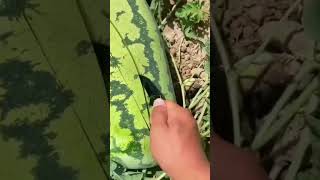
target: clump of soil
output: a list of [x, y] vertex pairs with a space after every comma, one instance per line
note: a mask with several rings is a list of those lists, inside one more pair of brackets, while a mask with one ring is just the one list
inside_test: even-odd
[[[277, 30], [280, 37], [284, 38], [288, 37], [289, 33], [296, 33], [301, 30], [301, 26], [299, 26], [301, 17], [301, 8], [297, 8], [289, 17], [288, 21], [287, 21], [279, 27], [275, 22], [279, 21], [294, 2], [296, 0], [263, 0], [259, 1], [253, 0], [231, 0], [228, 4], [224, 3], [220, 3], [221, 5], [214, 10], [221, 19], [223, 35], [230, 50], [233, 60], [235, 61], [253, 53], [260, 45], [265, 38], [265, 35], [270, 34], [271, 31]], [[283, 41], [278, 42], [277, 49], [281, 51], [285, 50], [280, 48], [287, 40], [283, 39]], [[283, 36], [285, 32], [287, 36]]]
[[[292, 79], [296, 72], [304, 61], [312, 56], [313, 50], [313, 41], [307, 38], [303, 31], [302, 18], [302, 5], [300, 5], [291, 12], [288, 18], [283, 19], [289, 9], [297, 0], [263, 0], [259, 1], [253, 0], [231, 0], [226, 3], [222, 0], [215, 0], [214, 2], [216, 5], [213, 11], [219, 24], [226, 46], [229, 50], [230, 60], [233, 64], [243, 60], [256, 52], [263, 42], [272, 36], [270, 41], [264, 51], [270, 56], [273, 63], [263, 67], [263, 71], [257, 72], [253, 75], [252, 72], [248, 74], [255, 76], [249, 82], [247, 78], [240, 78], [241, 83], [244, 93], [251, 96], [258, 92], [258, 94], [272, 94], [276, 91], [278, 91], [278, 87], [285, 87]], [[260, 107], [272, 106], [275, 102], [270, 103], [267, 105], [263, 103], [263, 100], [259, 100]], [[246, 70], [255, 69], [256, 72], [258, 67], [251, 64]], [[284, 88], [280, 88], [280, 92], [275, 94], [281, 94]], [[246, 75], [249, 73], [245, 72], [241, 75]], [[268, 100], [271, 95], [266, 95]], [[264, 80], [257, 83], [262, 78]], [[271, 109], [267, 109], [263, 114]], [[251, 84], [255, 84], [254, 88]], [[256, 108], [254, 111], [257, 112]]]

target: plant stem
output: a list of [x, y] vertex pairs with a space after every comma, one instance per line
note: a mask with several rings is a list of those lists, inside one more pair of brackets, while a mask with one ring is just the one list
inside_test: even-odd
[[264, 123], [258, 132], [254, 139], [253, 144], [252, 142], [252, 147], [255, 147], [258, 142], [260, 142], [262, 137], [276, 118], [283, 107], [285, 105], [296, 90], [299, 83], [307, 73], [309, 73], [312, 67], [311, 63], [309, 61], [305, 61], [299, 72], [294, 78], [292, 82], [287, 87], [282, 95], [276, 103], [269, 114], [264, 117]]
[[192, 99], [189, 105], [188, 109], [190, 109], [190, 111], [193, 107], [195, 103], [195, 102], [198, 98], [202, 91], [203, 91], [204, 87], [206, 87], [208, 83], [208, 82], [207, 80], [201, 88], [200, 88], [196, 94]]
[[210, 135], [210, 129], [209, 129], [200, 135], [202, 136], [200, 137], [205, 137], [209, 135]]
[[158, 18], [160, 23], [162, 20], [162, 4], [160, 3], [163, 3], [162, 0], [159, 0], [158, 3]]
[[159, 3], [159, 1], [157, 0], [152, 0], [150, 4], [150, 7], [149, 7], [151, 11], [152, 11], [154, 16], [156, 15], [155, 11], [157, 10]]
[[272, 180], [276, 180], [281, 172], [282, 170], [287, 164], [287, 163], [282, 161], [280, 162], [276, 162], [275, 164], [272, 168], [269, 174], [269, 178]]
[[309, 129], [310, 128], [306, 127], [303, 130], [301, 135], [300, 136], [300, 140], [297, 146], [297, 148], [295, 152], [294, 153], [293, 160], [288, 170], [288, 172], [286, 175], [285, 180], [291, 180], [295, 179], [296, 175], [298, 171], [306, 151], [310, 144]]
[[210, 126], [210, 122], [208, 121], [209, 122], [204, 122], [206, 123], [202, 126], [201, 127], [201, 131], [202, 131], [209, 127]]
[[190, 109], [190, 110], [196, 106], [202, 99], [209, 91], [209, 86], [207, 86], [205, 90], [199, 95], [197, 97], [193, 102], [193, 103], [189, 105], [188, 109]]
[[208, 103], [207, 105], [206, 101], [202, 107], [201, 113], [197, 121], [198, 125], [199, 129], [200, 128], [203, 118], [204, 115], [207, 108]]
[[[202, 96], [204, 97], [200, 99], [200, 101], [194, 109], [195, 110], [197, 111], [198, 110], [202, 109], [203, 105], [206, 103], [206, 99], [204, 99], [208, 97], [206, 96]], [[204, 95], [207, 95], [207, 93], [204, 93]]]
[[166, 173], [162, 173], [159, 177], [156, 178], [156, 180], [160, 180], [166, 176]]
[[183, 107], [187, 106], [185, 104], [185, 91], [181, 76], [176, 64], [174, 57], [169, 53], [171, 57], [171, 59], [173, 63], [175, 70], [177, 74], [178, 79], [181, 89], [183, 103]]
[[[183, 36], [179, 45], [178, 51], [178, 55], [179, 59], [178, 58], [179, 61], [180, 66], [181, 64], [181, 47], [184, 40], [184, 38]], [[180, 68], [180, 67], [179, 66], [179, 68]]]
[[217, 48], [220, 54], [222, 60], [223, 66], [225, 70], [229, 92], [230, 102], [232, 111], [233, 127], [234, 144], [238, 146], [242, 145], [241, 144], [240, 122], [239, 109], [239, 102], [238, 98], [239, 92], [237, 85], [237, 81], [238, 77], [235, 71], [231, 68], [229, 58], [226, 50], [220, 33], [218, 29], [218, 27], [214, 18], [212, 18], [212, 28], [214, 37], [215, 37]]
[[305, 89], [295, 101], [282, 110], [280, 118], [273, 125], [268, 128], [269, 131], [266, 131], [263, 135], [262, 133], [261, 138], [260, 138], [253, 143], [251, 147], [253, 150], [257, 150], [263, 146], [267, 143], [283, 129], [286, 124], [288, 124], [291, 119], [299, 109], [308, 99], [312, 94], [319, 86], [319, 77], [317, 76], [315, 77], [314, 77], [312, 81]]
[[197, 119], [200, 114], [200, 111], [197, 111], [194, 116], [194, 119]]
[[[185, 95], [186, 97], [185, 91], [184, 84], [182, 84], [181, 87], [181, 91], [184, 91], [182, 93], [183, 107], [186, 107], [186, 99]], [[184, 38], [183, 36], [179, 45], [179, 50], [178, 54], [180, 66], [181, 64], [181, 46], [184, 40]], [[181, 82], [182, 83], [183, 83], [181, 77], [180, 76]]]
[[181, 0], [178, 0], [174, 6], [172, 8], [168, 15], [164, 18], [159, 26], [159, 29], [162, 29], [165, 24], [166, 24], [168, 19], [172, 16], [173, 13], [176, 9], [179, 4], [180, 4]]

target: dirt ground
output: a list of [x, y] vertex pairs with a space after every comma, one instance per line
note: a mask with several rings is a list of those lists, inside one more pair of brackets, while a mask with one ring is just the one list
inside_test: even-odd
[[[291, 84], [305, 62], [309, 60], [316, 60], [319, 56], [320, 48], [311, 37], [308, 36], [304, 29], [303, 12], [306, 0], [296, 1], [298, 0], [213, 0], [214, 5], [213, 14], [217, 22], [230, 58], [230, 62], [237, 73], [240, 75], [239, 80], [241, 95], [243, 106], [241, 110], [246, 116], [244, 119], [248, 120], [254, 125], [249, 128], [241, 127], [244, 138], [251, 142], [255, 134], [259, 130], [265, 119], [281, 96], [285, 89]], [[301, 106], [289, 123], [283, 127], [283, 131], [276, 136], [268, 146], [260, 149], [261, 157], [267, 159], [264, 163], [266, 169], [274, 179], [283, 179], [286, 174], [288, 162], [293, 161], [298, 157], [292, 153], [297, 149], [297, 143], [308, 120], [300, 113], [307, 107]], [[311, 80], [313, 75], [311, 73], [306, 75], [289, 100], [282, 108], [285, 109], [299, 97], [299, 93], [303, 92], [306, 86]], [[261, 52], [254, 62], [247, 64], [243, 63], [252, 57], [257, 51]], [[303, 174], [307, 159], [316, 155], [315, 154], [307, 156], [302, 165], [300, 177], [309, 173]], [[276, 149], [281, 149], [281, 153], [270, 155], [269, 154], [274, 153]], [[246, 134], [248, 129], [253, 129], [252, 134]], [[276, 118], [274, 123], [280, 119], [281, 114]], [[310, 100], [316, 98], [314, 94]], [[275, 170], [280, 167], [279, 172]], [[260, 46], [264, 46], [261, 51]], [[296, 7], [293, 6], [298, 3]]]
[[[200, 43], [194, 40], [186, 39], [177, 18], [174, 17], [169, 19], [163, 30], [163, 34], [165, 38], [170, 45], [170, 53], [174, 58], [176, 62], [181, 75], [183, 81], [186, 82], [186, 88], [187, 92], [194, 92], [200, 88], [205, 82], [208, 78], [208, 72], [206, 72], [204, 67], [206, 62], [209, 58], [208, 54], [203, 48]], [[201, 37], [208, 41], [210, 38], [210, 22], [208, 21], [200, 27], [198, 27], [202, 33], [201, 32]], [[205, 13], [209, 14], [210, 6], [210, 0], [201, 0], [205, 2], [203, 9]], [[176, 1], [170, 1], [173, 6]], [[182, 5], [186, 2], [182, 2], [181, 5]], [[189, 0], [187, 1], [193, 1]]]
[[[246, 71], [239, 73], [242, 77], [240, 82], [245, 93], [250, 93], [254, 92], [259, 94], [259, 104], [269, 104], [266, 106], [270, 106], [275, 102], [262, 102], [265, 101], [274, 101], [278, 98], [273, 96], [278, 96], [284, 88], [297, 72], [304, 60], [312, 58], [314, 50], [314, 41], [308, 38], [303, 29], [302, 20], [303, 6], [299, 4], [286, 20], [280, 21], [285, 15], [288, 10], [296, 0], [229, 0], [227, 4], [222, 0], [215, 0], [216, 5], [214, 11], [217, 18], [221, 24], [221, 30], [231, 57], [231, 63], [236, 63], [251, 56], [264, 41], [269, 38], [270, 34], [274, 34], [266, 48], [265, 59], [273, 63], [265, 70], [265, 66], [251, 65]], [[263, 79], [259, 84], [255, 83], [258, 77]], [[259, 117], [264, 113], [262, 112], [258, 115]], [[260, 76], [262, 71], [264, 76]], [[276, 93], [273, 91], [281, 91]]]

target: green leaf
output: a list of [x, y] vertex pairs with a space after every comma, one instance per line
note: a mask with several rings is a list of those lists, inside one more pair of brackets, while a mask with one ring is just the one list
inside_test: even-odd
[[200, 22], [204, 20], [204, 13], [202, 10], [203, 4], [205, 2], [194, 1], [196, 2], [191, 2], [186, 4], [181, 8], [176, 11], [176, 15], [179, 19], [184, 20], [189, 23], [194, 24], [200, 23]]
[[314, 40], [319, 41], [320, 39], [320, 20], [319, 22], [320, 16], [320, 1], [318, 0], [307, 0], [304, 6], [303, 23], [305, 30], [305, 31], [310, 38]]
[[196, 2], [190, 2], [186, 4], [176, 11], [175, 16], [180, 20], [182, 27], [183, 30], [186, 37], [189, 38], [198, 40], [195, 28], [200, 22], [204, 21], [205, 14], [202, 8], [204, 4], [204, 2], [194, 1]]
[[189, 26], [187, 26], [184, 30], [185, 35], [187, 38], [196, 39], [197, 39], [197, 35], [193, 29], [193, 27]]

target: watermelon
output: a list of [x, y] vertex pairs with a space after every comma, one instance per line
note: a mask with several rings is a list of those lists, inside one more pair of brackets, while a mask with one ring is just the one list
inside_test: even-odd
[[110, 103], [110, 155], [111, 160], [129, 169], [134, 169], [149, 168], [156, 165], [150, 150], [150, 110], [152, 102], [156, 97], [162, 97], [168, 100], [175, 101], [175, 97], [167, 59], [155, 21], [151, 12], [145, 0], [111, 0], [110, 5]]
[[103, 80], [98, 62], [99, 54], [95, 52], [95, 43], [107, 43], [107, 33], [106, 18], [101, 12], [107, 10], [107, 2], [96, 0], [78, 0], [84, 7], [81, 11], [76, 1], [56, 0], [27, 0], [23, 1], [13, 0], [0, 0], [0, 151], [0, 180], [99, 180], [108, 179], [108, 165], [106, 148], [107, 134], [108, 112], [106, 87]]

